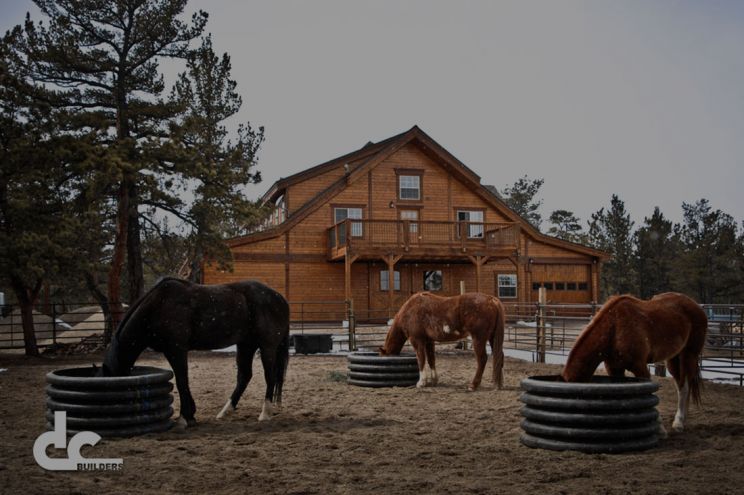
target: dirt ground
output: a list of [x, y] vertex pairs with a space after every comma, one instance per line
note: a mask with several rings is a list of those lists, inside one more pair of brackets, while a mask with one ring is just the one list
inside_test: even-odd
[[[652, 450], [636, 454], [598, 455], [530, 449], [519, 444], [519, 380], [531, 375], [556, 373], [560, 367], [506, 359], [504, 391], [495, 390], [489, 380], [475, 394], [465, 391], [475, 365], [472, 355], [438, 355], [439, 387], [426, 389], [400, 388], [374, 390], [347, 385], [342, 379], [346, 366], [345, 356], [292, 356], [288, 372], [282, 413], [269, 422], [257, 422], [264, 387], [259, 360], [254, 364], [254, 377], [236, 413], [218, 422], [215, 418], [233, 388], [236, 370], [233, 356], [215, 353], [191, 353], [190, 376], [199, 425], [191, 430], [106, 441], [82, 450], [85, 457], [124, 458], [122, 472], [46, 472], [34, 462], [31, 448], [37, 436], [44, 431], [45, 372], [55, 369], [100, 362], [101, 356], [31, 360], [0, 355], [0, 388], [0, 494], [63, 493], [219, 493], [346, 494], [510, 493], [709, 494], [741, 493], [744, 489], [744, 388], [706, 383], [703, 408], [691, 408], [686, 433], [675, 434]], [[668, 379], [661, 379], [659, 409], [669, 427], [676, 403], [675, 385]], [[138, 363], [166, 367], [167, 363], [157, 354], [145, 354]]]

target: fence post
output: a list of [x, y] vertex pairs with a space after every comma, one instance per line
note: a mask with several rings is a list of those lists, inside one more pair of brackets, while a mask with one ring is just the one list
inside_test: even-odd
[[349, 336], [349, 351], [356, 351], [355, 326], [355, 317], [354, 310], [353, 299], [349, 299], [351, 300], [347, 300], [347, 307], [348, 313], [347, 320], [348, 318]]
[[538, 293], [538, 307], [537, 330], [537, 355], [539, 363], [545, 363], [545, 341], [546, 337], [545, 320], [546, 289], [544, 287], [540, 287]]
[[52, 303], [51, 305], [52, 327], [52, 337], [53, 343], [56, 347], [57, 341], [57, 336], [56, 327], [57, 329], [56, 320], [57, 320], [56, 315], [56, 303]]

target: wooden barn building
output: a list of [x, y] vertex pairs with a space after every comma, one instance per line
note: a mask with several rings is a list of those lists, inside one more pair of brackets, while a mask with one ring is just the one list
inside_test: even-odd
[[260, 280], [283, 294], [291, 303], [353, 300], [357, 319], [389, 317], [415, 292], [427, 290], [446, 295], [459, 294], [462, 281], [467, 291], [480, 291], [499, 296], [504, 302], [536, 302], [539, 286], [545, 285], [549, 302], [586, 303], [598, 300], [599, 270], [606, 253], [544, 235], [507, 207], [492, 188], [480, 184], [480, 177], [416, 126], [408, 131], [375, 144], [371, 142], [360, 149], [275, 182], [262, 199], [274, 209], [263, 230], [228, 241], [234, 260], [234, 271], [220, 271], [214, 266], [204, 266], [203, 282], [209, 284], [249, 279]]

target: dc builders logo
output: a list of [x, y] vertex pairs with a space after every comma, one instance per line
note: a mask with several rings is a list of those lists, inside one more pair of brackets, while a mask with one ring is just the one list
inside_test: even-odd
[[[42, 468], [52, 471], [82, 471], [121, 470], [123, 465], [123, 458], [94, 458], [86, 459], [79, 453], [83, 445], [95, 446], [100, 440], [101, 436], [94, 432], [88, 431], [79, 432], [70, 438], [68, 443], [67, 438], [66, 411], [55, 411], [54, 418], [54, 430], [43, 433], [36, 439], [33, 448], [33, 454], [36, 461]], [[68, 458], [50, 458], [46, 451], [51, 444], [57, 449], [66, 449]]]

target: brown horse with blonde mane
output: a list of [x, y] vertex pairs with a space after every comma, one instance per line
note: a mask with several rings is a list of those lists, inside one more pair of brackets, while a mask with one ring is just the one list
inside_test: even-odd
[[500, 389], [503, 385], [503, 344], [505, 317], [503, 306], [496, 297], [480, 293], [471, 293], [450, 297], [441, 297], [428, 292], [423, 292], [412, 295], [398, 312], [387, 334], [384, 345], [379, 348], [380, 355], [396, 355], [400, 353], [405, 341], [409, 340], [417, 355], [420, 377], [416, 387], [436, 385], [438, 378], [435, 366], [435, 342], [453, 342], [471, 336], [474, 350], [477, 360], [477, 371], [468, 389], [474, 391], [480, 384], [488, 357], [486, 349], [486, 342], [490, 344], [493, 356], [493, 380]]
[[[614, 296], [609, 299], [579, 336], [570, 353], [562, 374], [564, 380], [569, 382], [588, 381], [601, 361], [610, 376], [621, 377], [627, 369], [637, 377], [650, 378], [648, 364], [664, 360], [675, 381], [678, 392], [678, 406], [672, 427], [676, 431], [683, 431], [690, 396], [696, 404], [700, 404], [701, 374], [698, 362], [704, 346], [707, 332], [707, 317], [701, 307], [693, 300], [683, 294], [673, 293], [662, 293], [645, 302], [629, 295]], [[666, 434], [662, 426], [659, 432]]]

